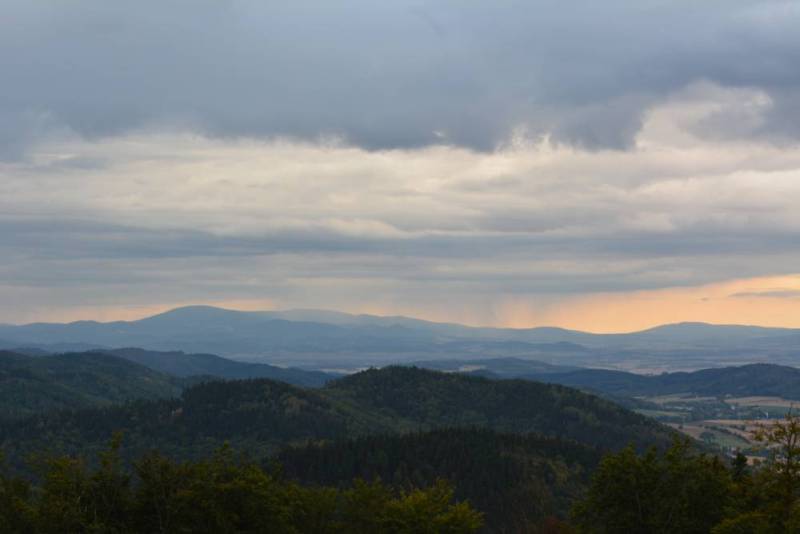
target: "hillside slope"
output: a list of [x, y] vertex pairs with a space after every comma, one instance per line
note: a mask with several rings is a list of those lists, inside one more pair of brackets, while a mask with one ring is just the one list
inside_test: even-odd
[[400, 424], [405, 421], [413, 422], [409, 428], [431, 428], [447, 426], [481, 426], [509, 432], [534, 432], [571, 439], [606, 448], [617, 448], [631, 442], [651, 443], [664, 438], [663, 429], [656, 423], [606, 400], [566, 387], [522, 380], [497, 380], [431, 371], [408, 367], [389, 367], [378, 370], [369, 370], [334, 381], [324, 391], [330, 397], [349, 402], [365, 410], [389, 416]]
[[105, 406], [140, 398], [168, 398], [178, 396], [183, 388], [181, 382], [174, 378], [120, 358], [103, 354], [81, 353], [41, 357], [33, 357], [7, 352], [0, 352], [0, 418], [17, 418], [49, 410], [72, 409]]
[[207, 454], [226, 441], [255, 455], [269, 455], [286, 445], [383, 433], [426, 430], [458, 426], [475, 426], [516, 433], [536, 432], [543, 435], [571, 439], [605, 449], [618, 449], [632, 442], [640, 446], [668, 444], [673, 433], [660, 424], [597, 397], [565, 387], [518, 380], [500, 381], [408, 368], [390, 368], [366, 371], [334, 382], [320, 389], [305, 389], [265, 379], [207, 383], [188, 388], [178, 400], [142, 401], [124, 406], [38, 415], [0, 428], [1, 445], [16, 462], [27, 452], [48, 447], [62, 452], [83, 453], [99, 450], [115, 431], [124, 431], [127, 452], [140, 453], [154, 447], [181, 458]]

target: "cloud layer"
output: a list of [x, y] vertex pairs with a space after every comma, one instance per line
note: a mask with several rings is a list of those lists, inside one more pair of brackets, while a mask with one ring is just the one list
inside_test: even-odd
[[656, 1], [556, 2], [552, 0], [481, 2], [398, 0], [375, 2], [356, 0], [328, 5], [308, 1], [284, 2], [167, 0], [126, 3], [85, 0], [67, 3], [7, 0], [0, 9], [0, 65], [4, 82], [0, 110], [0, 150], [8, 157], [18, 157], [32, 140], [68, 130], [93, 139], [146, 127], [180, 124], [220, 137], [287, 137], [309, 141], [334, 137], [366, 149], [414, 148], [440, 143], [491, 151], [523, 130], [534, 136], [550, 135], [550, 140], [593, 148], [629, 148], [649, 107], [690, 84], [703, 79], [727, 88], [756, 88], [766, 93], [772, 105], [758, 123], [742, 122], [739, 117], [710, 117], [702, 130], [707, 136], [748, 136], [779, 142], [798, 139], [800, 119], [800, 31], [800, 6], [791, 1]]
[[[171, 0], [130, 4], [90, 1], [34, 3], [11, 0], [0, 6], [0, 253], [0, 300], [16, 304], [0, 309], [0, 321], [122, 315], [122, 309], [148, 311], [183, 303], [213, 302], [252, 307], [320, 307], [414, 315], [484, 324], [562, 324], [590, 329], [625, 329], [652, 311], [652, 324], [659, 318], [728, 319], [721, 306], [702, 305], [706, 288], [731, 287], [731, 296], [713, 293], [749, 322], [759, 322], [746, 310], [780, 310], [784, 323], [800, 325], [800, 312], [791, 315], [795, 286], [772, 283], [800, 270], [800, 128], [800, 9], [795, 2], [492, 2], [346, 2], [341, 4]], [[611, 319], [602, 316], [603, 303], [614, 306]]]
[[[307, 306], [410, 313], [482, 323], [518, 324], [508, 309], [560, 309], [560, 303], [598, 294], [623, 294], [674, 287], [702, 286], [723, 280], [796, 273], [800, 255], [796, 246], [800, 225], [800, 148], [750, 140], [707, 139], [696, 132], [711, 117], [722, 117], [765, 108], [766, 94], [702, 84], [680, 91], [647, 113], [631, 150], [585, 150], [521, 137], [503, 149], [487, 153], [452, 146], [372, 151], [346, 144], [216, 139], [185, 133], [146, 132], [90, 142], [78, 139], [47, 143], [30, 161], [0, 165], [0, 252], [6, 260], [0, 271], [0, 292], [7, 298], [23, 299], [33, 314], [46, 303], [58, 307], [172, 304], [201, 301], [255, 301], [280, 306]], [[520, 316], [546, 320], [548, 316], [528, 311]], [[21, 310], [5, 310], [7, 321]]]

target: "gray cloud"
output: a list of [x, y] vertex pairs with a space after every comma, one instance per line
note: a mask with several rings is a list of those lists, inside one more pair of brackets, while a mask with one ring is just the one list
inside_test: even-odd
[[[0, 155], [11, 158], [42, 133], [42, 125], [92, 138], [118, 134], [145, 127], [189, 128], [219, 136], [285, 136], [306, 139], [335, 136], [369, 149], [422, 146], [444, 142], [485, 150], [494, 148], [522, 126], [532, 135], [550, 133], [555, 140], [592, 148], [629, 146], [648, 107], [695, 81], [704, 79], [729, 87], [761, 88], [773, 100], [765, 123], [740, 133], [774, 140], [797, 139], [800, 44], [800, 8], [793, 2], [751, 0], [696, 2], [556, 2], [552, 1], [469, 3], [454, 0], [436, 3], [402, 0], [387, 2], [354, 1], [325, 5], [318, 2], [174, 1], [123, 3], [88, 0], [67, 3], [9, 0], [0, 7], [0, 65], [4, 82], [0, 105]], [[709, 124], [709, 135], [731, 132]]]
[[[550, 294], [555, 295], [644, 290], [658, 287], [700, 285], [723, 279], [791, 273], [800, 260], [791, 235], [783, 239], [757, 232], [733, 240], [720, 229], [671, 234], [636, 231], [588, 238], [584, 235], [549, 235], [545, 233], [455, 233], [425, 232], [389, 237], [350, 234], [321, 226], [306, 230], [280, 229], [251, 236], [223, 236], [191, 229], [151, 230], [90, 220], [6, 218], [0, 221], [0, 252], [7, 261], [0, 271], [0, 286], [44, 288], [100, 295], [115, 285], [114, 298], [190, 297], [199, 293], [205, 298], [251, 296], [255, 288], [262, 295], [296, 297], [300, 287], [321, 280], [330, 286], [358, 281], [361, 288], [383, 281], [404, 289], [406, 296], [439, 294], [459, 298], [458, 294]], [[735, 296], [778, 296], [770, 292]], [[775, 269], [779, 258], [786, 269]]]
[[800, 264], [799, 96], [800, 10], [795, 3], [746, 1], [474, 2], [265, 2], [193, 0], [128, 3], [81, 0], [69, 3], [8, 1], [0, 8], [0, 300], [18, 305], [0, 310], [0, 316], [17, 321], [59, 309], [74, 317], [75, 309], [255, 299], [290, 306], [363, 308], [365, 302], [384, 310], [440, 310], [440, 318], [475, 309], [477, 320], [490, 322], [493, 306], [506, 300], [556, 304], [585, 295], [705, 285], [724, 280], [791, 274]]

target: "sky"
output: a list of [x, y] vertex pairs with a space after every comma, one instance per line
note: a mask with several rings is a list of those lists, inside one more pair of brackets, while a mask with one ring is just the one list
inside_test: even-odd
[[630, 331], [670, 322], [696, 321], [800, 327], [800, 6], [797, 2], [728, 0], [548, 1], [368, 1], [144, 0], [139, 2], [3, 0], [0, 11], [0, 322], [134, 319], [178, 306], [203, 303], [239, 309], [326, 308], [358, 313], [395, 314], [470, 324], [520, 327], [553, 325], [598, 332]]

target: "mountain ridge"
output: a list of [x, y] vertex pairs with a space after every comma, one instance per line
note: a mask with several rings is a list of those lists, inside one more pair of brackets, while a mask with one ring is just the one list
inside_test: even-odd
[[775, 361], [781, 363], [800, 363], [800, 329], [794, 329], [688, 322], [665, 325], [627, 334], [598, 334], [551, 327], [516, 329], [476, 327], [396, 316], [355, 315], [321, 310], [255, 311], [228, 310], [211, 306], [192, 306], [175, 309], [134, 321], [52, 323], [0, 326], [1, 348], [27, 347], [48, 350], [47, 346], [75, 346], [105, 349], [136, 346], [149, 350], [215, 354], [234, 359], [316, 369], [336, 368], [351, 369], [423, 360], [450, 358], [462, 359], [513, 356], [573, 366], [615, 368], [641, 364], [646, 369], [687, 369], [758, 361]]
[[[13, 327], [126, 325], [188, 315], [196, 319], [199, 312], [205, 315], [272, 318], [298, 322], [329, 324], [355, 324], [360, 320], [366, 321], [412, 323], [434, 327], [456, 327], [478, 331], [496, 331], [521, 333], [536, 332], [579, 334], [604, 337], [625, 336], [658, 332], [666, 330], [681, 330], [693, 328], [704, 328], [725, 330], [734, 329], [744, 329], [763, 332], [800, 333], [800, 327], [778, 327], [732, 323], [712, 323], [700, 321], [684, 321], [666, 323], [633, 331], [600, 333], [550, 325], [530, 327], [497, 327], [482, 325], [472, 325], [443, 321], [435, 321], [400, 315], [356, 314], [334, 310], [307, 308], [293, 308], [281, 310], [239, 310], [207, 305], [189, 305], [174, 308], [138, 319], [126, 320], [102, 321], [86, 319], [65, 322], [47, 321], [38, 321], [27, 323], [0, 323], [0, 327]], [[307, 319], [303, 317], [316, 317], [317, 319]], [[338, 319], [340, 323], [334, 322]]]

